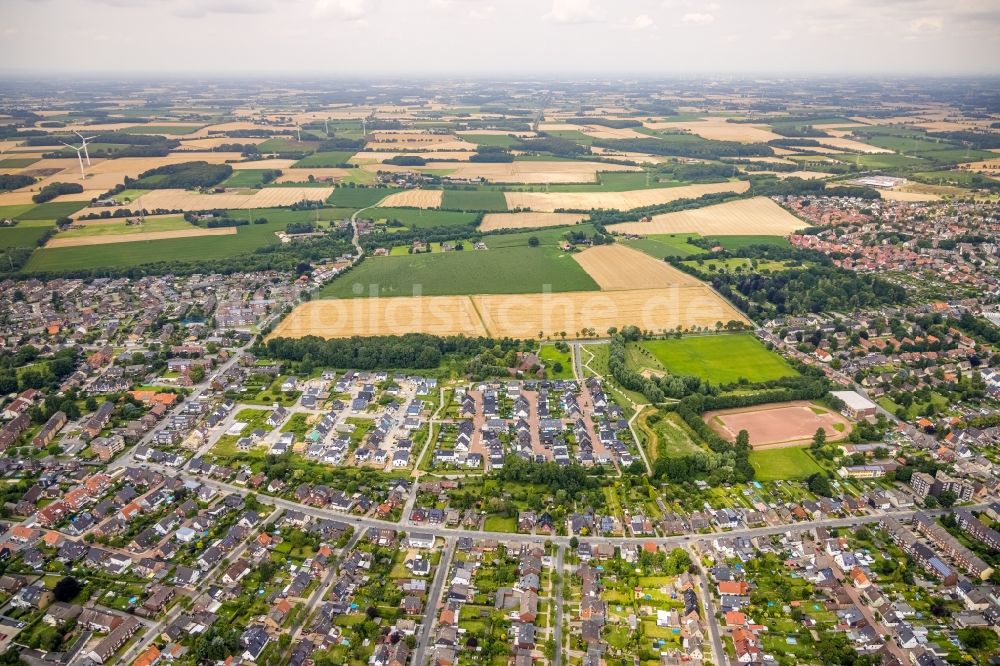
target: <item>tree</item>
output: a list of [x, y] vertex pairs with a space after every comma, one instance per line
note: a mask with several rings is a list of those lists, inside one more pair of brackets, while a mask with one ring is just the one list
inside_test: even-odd
[[570, 548], [574, 549], [574, 550], [578, 548], [579, 544], [579, 541], [576, 536], [574, 536], [570, 538], [569, 544]]
[[56, 600], [62, 602], [71, 602], [80, 592], [83, 586], [75, 578], [68, 576], [58, 581], [53, 590], [53, 593]]
[[940, 506], [947, 508], [953, 506], [958, 498], [955, 492], [948, 490], [944, 490], [939, 493], [937, 499]]
[[817, 449], [821, 448], [825, 445], [826, 441], [826, 434], [824, 428], [818, 428], [814, 435], [812, 439], [812, 448]]
[[741, 429], [738, 433], [736, 437], [736, 442], [735, 442], [738, 447], [749, 446], [749, 432], [745, 429]]
[[535, 236], [531, 236], [528, 240], [528, 245], [531, 247], [538, 247], [540, 244], [540, 240]]

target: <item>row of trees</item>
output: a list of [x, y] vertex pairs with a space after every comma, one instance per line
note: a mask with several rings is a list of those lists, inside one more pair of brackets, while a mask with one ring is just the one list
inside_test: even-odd
[[59, 196], [67, 194], [83, 193], [83, 186], [79, 183], [70, 183], [54, 182], [45, 186], [36, 194], [32, 198], [33, 202], [38, 204], [47, 202]]
[[233, 172], [232, 166], [227, 164], [210, 164], [204, 161], [194, 161], [176, 164], [166, 165], [149, 170], [140, 174], [138, 180], [132, 181], [126, 177], [125, 182], [126, 186], [147, 189], [185, 189], [214, 187], [231, 176]]

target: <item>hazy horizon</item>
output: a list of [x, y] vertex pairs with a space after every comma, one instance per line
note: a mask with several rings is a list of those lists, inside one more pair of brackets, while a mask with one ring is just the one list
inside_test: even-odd
[[290, 74], [331, 78], [469, 76], [534, 78], [624, 76], [639, 78], [713, 76], [793, 77], [798, 76], [990, 76], [1000, 72], [1000, 7], [989, 0], [831, 0], [822, 4], [777, 0], [755, 2], [686, 0], [407, 0], [7, 0], [0, 9], [0, 72], [8, 77], [19, 73], [189, 76]]

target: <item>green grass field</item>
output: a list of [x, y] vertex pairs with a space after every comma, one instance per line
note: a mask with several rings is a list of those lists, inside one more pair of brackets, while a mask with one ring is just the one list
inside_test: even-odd
[[[655, 408], [646, 408], [636, 419], [636, 427], [644, 436], [647, 456], [651, 463], [660, 457], [678, 457], [698, 452], [703, 450], [696, 441], [697, 437], [681, 419], [678, 415], [672, 412], [660, 412]], [[659, 418], [650, 423], [650, 417], [659, 414]]]
[[749, 461], [755, 470], [755, 478], [759, 481], [767, 481], [803, 479], [823, 470], [818, 464], [807, 452], [807, 447], [786, 447], [780, 448], [750, 451]]
[[370, 217], [376, 219], [397, 220], [410, 229], [422, 229], [444, 227], [471, 227], [479, 217], [474, 213], [436, 210], [435, 209], [385, 208], [373, 208], [358, 217]]
[[324, 168], [335, 167], [347, 163], [354, 153], [345, 151], [332, 151], [328, 152], [318, 152], [308, 156], [300, 160], [293, 165], [293, 168], [304, 168], [308, 167], [317, 168]]
[[[454, 252], [370, 258], [341, 278], [334, 281], [320, 290], [320, 298], [351, 298], [370, 295], [370, 285], [377, 285], [378, 296], [449, 295], [538, 293], [548, 284], [553, 292], [598, 290], [598, 286], [570, 255], [560, 252], [558, 248], [549, 246], [532, 248], [526, 247], [478, 251], [469, 249]], [[364, 286], [361, 294], [353, 293], [356, 283]]]
[[184, 230], [189, 230], [195, 227], [180, 216], [160, 217], [147, 218], [143, 225], [127, 225], [124, 219], [115, 220], [113, 225], [102, 220], [95, 223], [82, 223], [82, 227], [67, 230], [58, 234], [58, 238], [70, 238], [128, 234], [132, 234]]
[[647, 350], [669, 371], [681, 375], [696, 376], [716, 384], [729, 384], [745, 378], [752, 382], [767, 381], [795, 375], [795, 371], [783, 358], [768, 350], [754, 336], [743, 334], [728, 334], [661, 340], [650, 340], [639, 343]]
[[281, 152], [293, 153], [312, 152], [318, 144], [304, 141], [300, 142], [292, 138], [271, 138], [258, 145], [258, 148], [261, 153], [283, 153]]
[[443, 192], [441, 209], [467, 211], [480, 211], [503, 212], [508, 210], [503, 192], [492, 190], [451, 190], [447, 189]]
[[[564, 352], [557, 350], [554, 344], [544, 344], [540, 346], [539, 356], [542, 362], [546, 367], [546, 373], [548, 378], [553, 379], [573, 379], [573, 369], [572, 355], [571, 351]], [[562, 367], [561, 371], [556, 371], [553, 366], [558, 362]]]
[[261, 169], [247, 169], [243, 170], [237, 170], [225, 181], [221, 185], [222, 187], [233, 188], [240, 188], [255, 187], [263, 184], [263, 178], [267, 170]]
[[695, 260], [682, 262], [686, 265], [708, 273], [724, 272], [726, 273], [739, 271], [744, 273], [755, 272], [780, 272], [788, 269], [789, 261], [765, 260], [758, 260], [755, 268], [751, 259], [735, 257], [737, 258]]
[[28, 204], [0, 206], [0, 219], [20, 219], [23, 214], [29, 211], [37, 205], [29, 202]]
[[31, 157], [29, 158], [10, 158], [0, 159], [0, 168], [8, 169], [28, 167], [38, 161], [38, 158]]
[[377, 203], [386, 197], [401, 191], [397, 188], [370, 188], [360, 187], [356, 188], [344, 187], [337, 187], [326, 202], [335, 206], [355, 208], [356, 209], [369, 207]]
[[47, 222], [43, 225], [30, 225], [25, 223], [21, 223], [12, 227], [0, 227], [0, 248], [21, 247], [34, 247], [47, 229], [54, 225]]
[[851, 163], [865, 167], [875, 169], [883, 169], [905, 167], [921, 168], [930, 165], [927, 161], [919, 158], [902, 155], [892, 154], [876, 154], [846, 155], [837, 155], [837, 159], [847, 163]]
[[[25, 272], [58, 272], [79, 269], [110, 268], [125, 268], [163, 261], [197, 260], [208, 261], [227, 258], [253, 251], [261, 247], [278, 243], [275, 232], [284, 229], [287, 222], [316, 220], [317, 214], [321, 220], [340, 219], [345, 210], [332, 208], [315, 211], [294, 211], [286, 209], [259, 209], [252, 211], [255, 219], [267, 218], [267, 224], [254, 224], [238, 227], [237, 234], [143, 241], [74, 247], [52, 248], [41, 248], [35, 251], [24, 268]], [[249, 219], [249, 212], [245, 210], [231, 210], [230, 215], [236, 219]]]
[[461, 135], [466, 140], [479, 145], [508, 148], [518, 143], [519, 138], [509, 135], [473, 134]]
[[670, 257], [675, 258], [684, 258], [706, 254], [707, 250], [688, 243], [688, 239], [697, 237], [697, 234], [671, 234], [667, 235], [654, 235], [641, 239], [621, 241], [623, 245], [639, 250], [658, 259]]
[[733, 236], [721, 236], [717, 238], [713, 238], [717, 243], [727, 250], [734, 251], [742, 249], [748, 246], [762, 244], [785, 248], [790, 248], [791, 244], [786, 238], [778, 236], [752, 235], [737, 235]]
[[25, 220], [55, 220], [59, 218], [68, 216], [88, 206], [90, 202], [84, 201], [78, 202], [49, 202], [35, 205], [23, 213], [18, 216], [18, 219]]
[[190, 134], [204, 127], [204, 125], [137, 125], [133, 127], [128, 127], [118, 131], [120, 131], [125, 134], [159, 134], [182, 135]]

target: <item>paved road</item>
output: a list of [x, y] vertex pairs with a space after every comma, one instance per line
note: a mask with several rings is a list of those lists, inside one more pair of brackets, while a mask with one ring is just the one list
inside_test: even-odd
[[437, 606], [440, 601], [443, 590], [448, 577], [451, 562], [455, 552], [457, 540], [453, 538], [448, 538], [430, 590], [425, 608], [425, 614], [413, 661], [414, 666], [423, 666], [426, 660], [425, 655], [426, 649], [430, 641], [432, 630], [437, 618]]
[[[715, 617], [716, 612], [711, 590], [708, 585], [707, 574], [702, 570], [698, 576], [705, 617], [712, 645], [713, 663], [719, 666], [728, 666], [728, 658], [725, 652], [720, 633], [719, 623]], [[698, 557], [697, 553], [691, 552], [692, 560], [698, 562]]]
[[561, 666], [563, 647], [563, 636], [562, 632], [563, 626], [563, 589], [565, 577], [564, 566], [565, 546], [559, 546], [557, 550], [554, 571], [560, 576], [558, 586], [553, 585], [552, 595], [555, 601], [555, 610], [553, 623], [554, 629], [553, 637], [555, 644], [555, 649], [552, 666]]
[[[917, 509], [891, 510], [880, 514], [826, 519], [784, 525], [737, 529], [724, 532], [663, 537], [620, 537], [586, 536], [575, 537], [579, 542], [629, 544], [653, 543], [666, 546], [684, 546], [689, 543], [709, 542], [719, 538], [768, 536], [789, 533], [799, 533], [819, 527], [834, 528], [876, 523], [885, 517], [891, 516], [904, 521], [923, 510]], [[512, 543], [535, 543], [549, 541], [557, 545], [568, 546], [572, 536], [546, 536], [478, 530], [455, 529], [440, 525], [421, 525], [418, 531], [447, 539], [459, 536], [465, 536], [475, 539], [490, 538]], [[297, 511], [316, 517], [340, 521], [362, 528], [384, 528], [399, 524], [373, 518], [356, 516], [328, 509], [309, 506], [282, 498], [262, 495], [261, 499], [280, 508]], [[222, 491], [244, 495], [253, 494], [246, 488], [154, 464], [146, 464], [148, 468], [167, 474], [190, 478]], [[990, 502], [963, 507], [974, 510], [981, 510], [990, 506]], [[939, 515], [946, 510], [926, 511], [931, 515]]]

